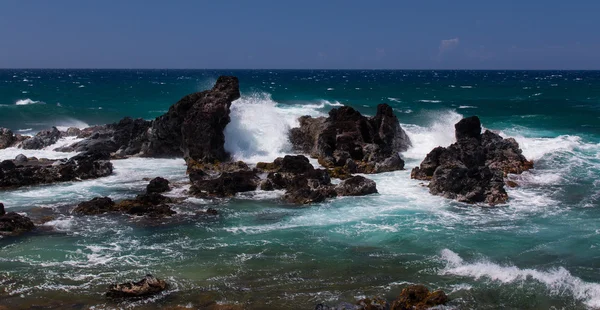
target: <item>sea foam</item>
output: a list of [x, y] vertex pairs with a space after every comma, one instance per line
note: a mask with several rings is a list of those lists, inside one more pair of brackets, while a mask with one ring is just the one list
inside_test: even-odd
[[454, 275], [473, 278], [476, 280], [485, 279], [504, 284], [522, 283], [528, 281], [536, 281], [545, 285], [549, 293], [553, 295], [561, 295], [568, 293], [578, 300], [583, 302], [588, 306], [593, 308], [600, 307], [600, 284], [583, 281], [581, 278], [572, 275], [568, 270], [563, 267], [552, 268], [545, 271], [527, 268], [523, 269], [509, 265], [503, 266], [484, 259], [479, 261], [471, 262], [466, 262], [456, 253], [448, 249], [444, 249], [441, 253], [441, 258], [447, 265], [439, 272], [443, 275]]

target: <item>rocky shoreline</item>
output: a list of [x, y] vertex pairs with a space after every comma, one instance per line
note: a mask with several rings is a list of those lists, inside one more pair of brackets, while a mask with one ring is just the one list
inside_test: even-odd
[[[299, 120], [300, 127], [290, 129], [289, 136], [294, 152], [314, 157], [323, 168], [314, 167], [305, 155], [287, 155], [270, 162], [261, 162], [252, 167], [246, 163], [233, 161], [225, 149], [224, 129], [230, 122], [231, 104], [240, 97], [238, 78], [221, 76], [211, 90], [190, 94], [171, 106], [167, 113], [151, 121], [125, 118], [117, 123], [81, 129], [71, 128], [64, 133], [53, 127], [32, 137], [17, 136], [7, 129], [0, 129], [0, 148], [13, 147], [25, 149], [39, 149], [49, 147], [65, 136], [77, 137], [82, 140], [54, 150], [60, 152], [80, 152], [76, 156], [66, 159], [28, 158], [22, 155], [0, 162], [0, 190], [43, 184], [91, 179], [108, 176], [114, 171], [111, 161], [129, 157], [181, 157], [185, 159], [190, 185], [187, 196], [208, 199], [232, 197], [242, 192], [283, 190], [282, 201], [294, 205], [317, 203], [342, 196], [364, 196], [378, 193], [376, 182], [361, 175], [403, 170], [405, 163], [400, 154], [413, 145], [402, 128], [392, 108], [386, 104], [379, 104], [375, 117], [366, 117], [348, 106], [332, 109], [327, 117], [302, 116]], [[483, 134], [479, 118], [475, 116], [463, 119], [455, 125], [456, 143], [446, 147], [437, 147], [430, 152], [419, 166], [412, 169], [411, 178], [428, 182], [429, 193], [466, 203], [494, 205], [506, 203], [509, 198], [505, 188], [507, 174], [517, 174], [533, 168], [533, 162], [526, 160], [514, 138], [505, 139], [487, 129]], [[133, 198], [114, 202], [110, 197], [88, 197], [92, 200], [75, 203], [72, 213], [79, 216], [94, 216], [111, 213], [160, 218], [177, 214], [171, 207], [179, 202], [162, 194], [172, 189], [167, 179], [157, 178], [150, 181], [145, 192]], [[403, 290], [398, 300], [390, 304], [373, 299], [358, 301], [356, 309], [422, 309], [446, 303], [449, 298], [442, 292], [430, 293], [425, 287], [415, 286]], [[167, 284], [149, 275], [141, 281], [112, 286], [107, 296], [113, 298], [143, 297], [165, 290]], [[13, 212], [7, 213], [0, 202], [0, 234], [13, 235], [34, 230], [35, 226], [29, 218]], [[218, 215], [217, 209], [207, 209], [207, 215]], [[338, 183], [331, 182], [333, 178], [341, 179]], [[321, 305], [321, 309], [336, 309]]]

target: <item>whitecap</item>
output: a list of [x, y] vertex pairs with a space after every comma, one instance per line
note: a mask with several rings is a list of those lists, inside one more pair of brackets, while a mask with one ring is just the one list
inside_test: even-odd
[[439, 100], [435, 100], [421, 99], [422, 100], [417, 100], [417, 102], [428, 103], [440, 103], [443, 101]]
[[28, 99], [23, 99], [16, 101], [15, 105], [22, 105], [39, 104], [44, 104], [43, 102], [39, 101], [35, 101], [31, 99], [27, 98]]
[[475, 106], [462, 105], [457, 108], [462, 109], [467, 109], [472, 108], [470, 109], [478, 108]]
[[587, 282], [578, 277], [574, 276], [565, 268], [561, 266], [545, 270], [540, 270], [528, 268], [522, 269], [516, 266], [507, 265], [503, 266], [484, 259], [470, 263], [465, 261], [456, 253], [448, 249], [444, 249], [441, 253], [441, 259], [446, 262], [446, 266], [439, 273], [443, 275], [453, 275], [473, 278], [479, 280], [484, 278], [504, 284], [509, 284], [516, 283], [523, 285], [522, 283], [528, 281], [536, 281], [545, 285], [551, 295], [559, 296], [565, 293], [569, 293], [577, 300], [583, 301], [586, 306], [594, 308], [600, 307], [600, 283]]

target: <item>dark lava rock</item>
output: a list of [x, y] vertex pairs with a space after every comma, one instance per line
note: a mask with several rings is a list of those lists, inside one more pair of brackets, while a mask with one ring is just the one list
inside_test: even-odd
[[289, 137], [295, 150], [309, 154], [313, 157], [318, 159], [320, 164], [328, 168], [342, 167], [348, 173], [376, 173], [389, 171], [400, 170], [404, 168], [404, 161], [399, 157], [399, 152], [406, 151], [411, 144], [410, 140], [400, 125], [390, 106], [386, 104], [380, 104], [377, 109], [377, 114], [373, 117], [365, 117], [351, 107], [346, 106], [330, 110], [329, 117], [313, 118], [309, 116], [304, 116], [299, 119], [300, 127], [291, 129]]
[[86, 139], [69, 146], [56, 149], [56, 151], [69, 152], [75, 151], [79, 152], [97, 150], [113, 153], [117, 157], [123, 157], [136, 155], [148, 157], [179, 157], [184, 156], [189, 165], [200, 163], [211, 163], [228, 160], [228, 155], [224, 149], [224, 135], [223, 130], [230, 120], [229, 116], [231, 103], [240, 97], [238, 78], [227, 76], [220, 76], [211, 90], [191, 94], [186, 96], [170, 107], [168, 112], [152, 121], [137, 119], [125, 118], [117, 123], [87, 128], [80, 131], [77, 137]]
[[282, 158], [278, 158], [272, 163], [257, 163], [257, 170], [268, 173], [267, 178], [261, 182], [261, 190], [274, 190], [285, 189], [284, 200], [291, 203], [300, 204], [318, 203], [332, 197], [349, 195], [353, 196], [364, 195], [377, 192], [373, 181], [363, 177], [355, 177], [345, 181], [338, 185], [333, 185], [328, 171], [324, 169], [315, 169], [304, 155], [288, 155]]
[[5, 206], [0, 202], [0, 235], [17, 235], [21, 233], [33, 230], [35, 226], [31, 220], [27, 217], [21, 215], [17, 213], [13, 212], [6, 213], [4, 207]]
[[12, 131], [6, 128], [0, 128], [0, 149], [4, 149], [10, 147], [14, 144], [16, 140], [15, 136]]
[[336, 185], [335, 190], [339, 196], [360, 196], [378, 193], [375, 182], [369, 179], [362, 176], [354, 176], [347, 179]]
[[134, 199], [125, 199], [115, 204], [115, 211], [138, 216], [160, 217], [171, 216], [177, 213], [166, 204], [174, 201], [170, 198], [166, 197], [157, 193], [148, 193], [139, 195]]
[[190, 174], [190, 178], [192, 185], [190, 192], [195, 195], [206, 197], [230, 197], [240, 192], [244, 192], [253, 191], [257, 189], [260, 180], [255, 171], [249, 170], [242, 170], [238, 171], [221, 173], [218, 177], [212, 178], [206, 176], [198, 173]]
[[24, 149], [41, 149], [56, 143], [61, 137], [61, 133], [55, 126], [50, 130], [45, 130], [38, 133], [33, 137], [22, 142], [21, 143], [20, 147]]
[[149, 193], [161, 193], [165, 192], [170, 191], [169, 181], [161, 177], [155, 177], [157, 178], [152, 179], [148, 185], [147, 184], [146, 192]]
[[26, 162], [6, 160], [0, 163], [0, 188], [14, 187], [70, 181], [96, 178], [111, 175], [113, 167], [109, 160], [109, 153], [97, 152], [86, 152], [73, 157], [69, 159], [57, 160], [53, 160], [30, 158]]
[[148, 144], [143, 151], [144, 155], [153, 157], [172, 156], [179, 156], [183, 155], [187, 162], [199, 162], [212, 163], [216, 160], [221, 161], [227, 160], [228, 156], [224, 149], [224, 135], [223, 130], [230, 120], [229, 116], [231, 103], [240, 97], [238, 78], [229, 76], [220, 76], [211, 90], [191, 94], [186, 96], [170, 107], [169, 111], [155, 120], [152, 126]]
[[391, 310], [424, 310], [447, 303], [449, 299], [445, 293], [439, 290], [431, 293], [428, 288], [422, 285], [411, 285], [410, 287], [404, 288], [396, 300], [392, 303]]
[[168, 285], [165, 281], [158, 279], [151, 275], [146, 275], [146, 277], [138, 282], [130, 282], [119, 284], [114, 284], [110, 286], [106, 295], [107, 297], [112, 298], [126, 298], [145, 297], [154, 295], [159, 293], [167, 289]]
[[430, 180], [429, 187], [431, 194], [439, 195], [462, 202], [471, 203], [485, 202], [491, 205], [507, 202], [508, 196], [504, 188], [504, 176], [509, 173], [520, 173], [533, 167], [533, 163], [524, 157], [516, 141], [512, 138], [504, 139], [498, 135], [488, 130], [481, 135], [481, 124], [478, 117], [474, 116], [462, 120], [455, 125], [457, 142], [447, 147], [437, 147], [430, 152], [419, 166], [414, 168], [411, 173], [411, 179]]
[[110, 197], [96, 197], [89, 201], [79, 203], [77, 207], [72, 211], [79, 214], [91, 215], [101, 214], [109, 212], [114, 211], [115, 204]]
[[147, 193], [139, 195], [134, 199], [126, 199], [116, 203], [107, 197], [97, 197], [92, 199], [92, 200], [80, 203], [73, 211], [75, 213], [85, 215], [95, 215], [113, 212], [139, 216], [159, 217], [170, 216], [176, 213], [166, 204], [174, 202], [169, 198], [157, 193]]
[[148, 138], [148, 132], [153, 122], [139, 118], [135, 119], [127, 117], [116, 123], [100, 126], [96, 126], [80, 130], [78, 137], [85, 137], [86, 139], [75, 143], [69, 146], [55, 149], [55, 151], [66, 152], [70, 152], [101, 151], [111, 153], [116, 153], [120, 156], [125, 156], [139, 154]]

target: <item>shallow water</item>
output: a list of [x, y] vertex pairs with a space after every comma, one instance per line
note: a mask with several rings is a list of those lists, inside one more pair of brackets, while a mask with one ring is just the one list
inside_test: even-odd
[[[277, 192], [255, 192], [216, 202], [190, 198], [176, 207], [176, 216], [157, 222], [122, 216], [74, 216], [69, 212], [78, 202], [102, 195], [121, 200], [143, 191], [148, 179], [161, 175], [177, 185], [171, 196], [183, 196], [187, 187], [184, 162], [180, 159], [130, 159], [114, 161], [115, 174], [101, 179], [1, 191], [0, 200], [11, 210], [21, 212], [35, 219], [48, 215], [56, 217], [35, 232], [17, 238], [0, 238], [0, 304], [16, 307], [67, 305], [74, 308], [159, 308], [169, 305], [197, 305], [204, 294], [213, 294], [218, 302], [244, 304], [253, 309], [312, 309], [317, 302], [333, 305], [373, 294], [393, 299], [407, 283], [420, 283], [449, 292], [451, 308], [575, 309], [600, 308], [600, 266], [599, 155], [600, 72], [378, 71], [64, 71], [0, 71], [0, 125], [30, 133], [52, 125], [89, 125], [114, 121], [125, 115], [150, 118], [161, 114], [182, 95], [209, 87], [222, 72], [239, 75], [243, 96], [232, 105], [232, 120], [226, 129], [226, 147], [235, 158], [252, 163], [272, 159], [290, 151], [285, 131], [296, 125], [298, 115], [325, 115], [332, 108], [344, 103], [372, 116], [377, 102], [389, 102], [415, 146], [402, 154], [409, 168], [416, 166], [433, 147], [453, 143], [453, 125], [464, 116], [478, 114], [485, 127], [517, 139], [529, 159], [535, 160], [535, 170], [511, 177], [522, 186], [509, 190], [509, 204], [493, 208], [460, 204], [429, 194], [419, 181], [409, 179], [409, 170], [368, 176], [376, 180], [379, 194], [364, 197], [342, 198], [303, 208], [280, 203]], [[170, 290], [150, 300], [128, 303], [112, 303], [101, 296], [109, 283], [140, 279], [149, 272], [170, 282]], [[54, 146], [42, 151], [0, 150], [0, 159], [14, 158], [18, 153], [58, 159], [74, 155], [52, 152]], [[211, 206], [221, 213], [213, 218], [199, 212]], [[16, 105], [17, 101], [29, 99], [38, 103]]]

